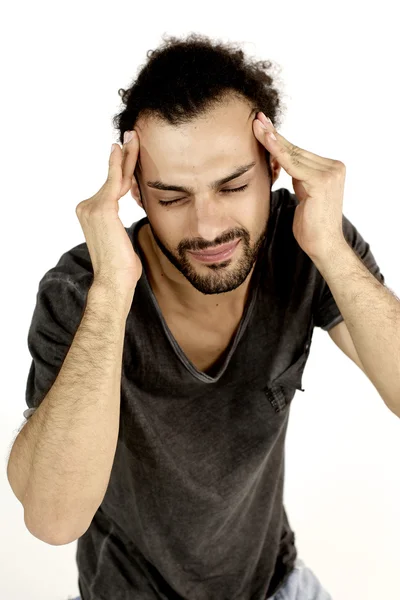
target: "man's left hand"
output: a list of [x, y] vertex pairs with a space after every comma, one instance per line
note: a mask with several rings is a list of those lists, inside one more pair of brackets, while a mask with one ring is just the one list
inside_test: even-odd
[[[300, 203], [296, 208], [293, 224], [293, 233], [296, 240], [305, 253], [313, 260], [321, 260], [335, 250], [338, 244], [343, 244], [345, 240], [343, 235], [342, 222], [343, 199], [346, 168], [341, 161], [325, 158], [304, 150], [286, 140], [263, 115], [260, 111], [253, 123], [253, 131], [257, 139], [277, 160], [282, 167], [292, 178], [294, 192]], [[276, 141], [269, 136], [269, 132], [273, 132], [276, 137]], [[261, 126], [260, 121], [266, 125], [267, 131]]]

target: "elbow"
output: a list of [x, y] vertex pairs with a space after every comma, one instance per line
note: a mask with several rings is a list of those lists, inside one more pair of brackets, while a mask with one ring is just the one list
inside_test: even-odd
[[39, 526], [32, 521], [26, 511], [24, 511], [24, 519], [25, 525], [28, 530], [33, 536], [49, 545], [56, 546], [60, 546], [69, 544], [77, 540], [81, 535], [71, 531], [68, 532], [64, 529], [60, 527], [49, 527], [49, 524], [45, 527]]
[[390, 400], [382, 395], [381, 396], [381, 397], [389, 410], [395, 415], [399, 418], [400, 418], [400, 396], [396, 397], [395, 401], [394, 402], [391, 398]]
[[388, 404], [387, 405], [388, 407], [391, 412], [399, 418], [400, 418], [400, 405], [398, 404], [393, 406]]

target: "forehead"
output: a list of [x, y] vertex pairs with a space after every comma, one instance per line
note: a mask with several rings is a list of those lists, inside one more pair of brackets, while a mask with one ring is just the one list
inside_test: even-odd
[[224, 168], [224, 158], [229, 166], [243, 158], [248, 159], [250, 155], [256, 156], [258, 142], [253, 133], [252, 125], [255, 115], [249, 103], [238, 100], [231, 100], [217, 106], [207, 113], [189, 122], [178, 126], [174, 126], [153, 117], [145, 119], [139, 118], [135, 127], [138, 133], [140, 146], [138, 161], [142, 170], [155, 176], [165, 176], [175, 173], [181, 173], [187, 169], [193, 173], [198, 169], [209, 169], [214, 165], [218, 168]]

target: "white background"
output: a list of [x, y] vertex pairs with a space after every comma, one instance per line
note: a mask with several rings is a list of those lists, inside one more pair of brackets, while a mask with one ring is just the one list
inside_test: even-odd
[[[26, 377], [32, 360], [26, 344], [39, 281], [65, 251], [85, 241], [75, 210], [76, 204], [94, 194], [106, 179], [110, 144], [118, 140], [110, 119], [121, 109], [117, 89], [128, 87], [146, 60], [146, 52], [159, 46], [163, 33], [183, 36], [193, 31], [226, 41], [238, 41], [247, 53], [279, 64], [283, 99], [287, 107], [280, 132], [292, 142], [319, 155], [344, 161], [347, 169], [343, 211], [368, 242], [390, 289], [399, 295], [398, 243], [400, 193], [398, 183], [400, 134], [398, 63], [399, 51], [397, 9], [395, 2], [232, 2], [169, 2], [12, 2], [2, 11], [0, 43], [2, 72], [1, 113], [1, 191], [2, 359], [0, 433], [3, 466], [0, 473], [1, 516], [0, 597], [9, 600], [64, 600], [77, 595], [76, 542], [65, 546], [50, 546], [32, 536], [25, 527], [22, 506], [14, 496], [5, 474], [10, 447], [24, 421]], [[285, 505], [297, 540], [298, 553], [336, 600], [399, 599], [400, 420], [390, 412], [368, 378], [334, 344], [327, 333], [316, 328], [303, 380], [304, 393], [298, 392], [293, 401], [287, 440]], [[125, 228], [145, 215], [128, 193], [120, 202], [120, 216]], [[293, 191], [291, 179], [283, 170], [273, 189], [285, 187]]]

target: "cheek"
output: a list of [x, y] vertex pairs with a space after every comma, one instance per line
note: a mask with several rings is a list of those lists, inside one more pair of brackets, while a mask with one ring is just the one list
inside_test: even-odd
[[[148, 213], [148, 218], [154, 232], [162, 243], [171, 251], [175, 253], [176, 252], [176, 248], [182, 238], [179, 238], [179, 233], [183, 229], [177, 221], [177, 217], [172, 214], [172, 210], [168, 216], [168, 211], [162, 211], [154, 210]], [[188, 235], [186, 231], [186, 236]]]
[[256, 189], [252, 194], [248, 194], [239, 205], [239, 202], [235, 211], [236, 216], [243, 220], [245, 222], [253, 222], [259, 220], [264, 215], [266, 210], [265, 193], [263, 194], [261, 190], [258, 194]]

